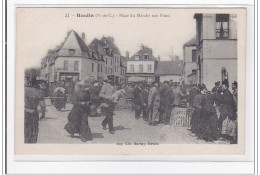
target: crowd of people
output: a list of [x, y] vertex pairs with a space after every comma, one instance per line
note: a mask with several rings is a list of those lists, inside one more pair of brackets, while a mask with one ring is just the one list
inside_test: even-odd
[[[26, 85], [25, 96], [25, 143], [37, 143], [39, 115], [38, 117], [37, 107], [39, 106], [41, 110], [41, 119], [45, 119], [45, 114], [46, 106], [43, 97], [51, 99], [51, 104], [60, 112], [66, 108], [66, 103], [72, 103], [73, 106], [68, 116], [68, 122], [64, 128], [72, 138], [78, 133], [84, 143], [85, 142], [93, 139], [88, 121], [88, 117], [105, 116], [104, 120], [102, 121], [101, 126], [105, 131], [108, 128], [109, 133], [114, 134], [113, 121], [115, 106], [122, 101], [132, 101], [132, 110], [136, 111], [134, 115], [136, 120], [142, 119], [152, 126], [163, 125], [171, 125], [172, 110], [180, 108], [187, 108], [187, 112], [191, 119], [190, 124], [191, 128], [191, 132], [195, 134], [199, 139], [203, 139], [207, 141], [214, 141], [220, 138], [226, 140], [230, 141], [230, 143], [237, 143], [237, 81], [232, 84], [233, 94], [229, 89], [229, 82], [226, 80], [221, 83], [216, 81], [214, 89], [209, 91], [204, 84], [200, 85], [188, 85], [181, 83], [170, 81], [164, 81], [163, 83], [155, 82], [150, 83], [144, 82], [128, 82], [120, 84], [114, 84], [111, 78], [106, 77], [102, 83], [95, 81], [90, 78], [84, 81], [65, 81], [49, 83], [37, 83], [33, 81]], [[102, 112], [97, 112], [99, 107]]]
[[225, 79], [222, 83], [216, 82], [214, 87], [210, 92], [204, 84], [200, 85], [195, 84], [191, 85], [182, 84], [171, 81], [166, 81], [162, 83], [154, 82], [150, 84], [144, 83], [137, 83], [132, 90], [133, 92], [133, 101], [135, 112], [135, 118], [138, 119], [142, 117], [150, 125], [155, 126], [159, 124], [169, 125], [173, 108], [176, 110], [179, 108], [187, 108], [187, 112], [191, 119], [190, 120], [191, 132], [195, 134], [200, 139], [211, 142], [221, 139], [233, 143], [237, 143], [237, 82], [232, 83], [232, 94], [229, 88], [229, 82]]

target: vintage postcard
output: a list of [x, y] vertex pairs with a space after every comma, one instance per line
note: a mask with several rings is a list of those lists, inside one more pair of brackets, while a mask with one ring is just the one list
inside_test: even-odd
[[242, 8], [135, 8], [113, 7], [109, 8], [85, 7], [16, 7], [16, 68], [15, 155], [241, 155], [245, 154], [245, 78], [246, 46], [246, 9]]

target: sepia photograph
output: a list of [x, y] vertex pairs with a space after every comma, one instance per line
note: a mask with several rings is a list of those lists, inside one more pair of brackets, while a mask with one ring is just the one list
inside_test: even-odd
[[218, 154], [218, 150], [222, 148], [223, 154], [244, 154], [245, 70], [245, 52], [246, 10], [241, 8], [220, 9], [142, 8], [35, 8], [17, 7], [16, 12], [16, 105], [15, 134], [17, 154], [62, 154], [61, 149], [66, 154], [75, 154], [79, 152], [78, 148], [89, 148], [85, 154], [97, 152], [103, 147], [107, 149], [112, 145], [110, 154], [191, 154], [192, 149], [186, 149], [180, 145], [189, 145], [189, 148], [194, 148], [194, 154]]

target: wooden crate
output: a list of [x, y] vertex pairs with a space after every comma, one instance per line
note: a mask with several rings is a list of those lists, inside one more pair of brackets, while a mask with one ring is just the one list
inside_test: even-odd
[[174, 108], [171, 115], [171, 123], [178, 126], [183, 126], [190, 127], [190, 119], [191, 117], [187, 115], [187, 108]]

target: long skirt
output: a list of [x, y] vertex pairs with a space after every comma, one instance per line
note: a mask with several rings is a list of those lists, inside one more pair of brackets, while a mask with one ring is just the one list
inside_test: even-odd
[[201, 109], [197, 108], [195, 108], [192, 114], [191, 121], [191, 127], [192, 133], [198, 134], [199, 130], [199, 120], [201, 113]]
[[80, 133], [81, 137], [83, 137], [86, 141], [93, 140], [92, 134], [88, 123], [88, 115], [85, 111], [84, 114], [82, 116], [81, 120], [81, 124]]
[[24, 142], [27, 143], [37, 143], [38, 134], [39, 130], [38, 125], [39, 127], [39, 122], [38, 124], [39, 118], [38, 112], [36, 109], [34, 112], [30, 113], [25, 111], [24, 129]]
[[203, 138], [207, 141], [213, 141], [217, 139], [218, 135], [218, 121], [217, 114], [215, 113], [214, 113], [205, 114], [208, 116], [205, 118], [205, 127], [203, 135]]
[[84, 112], [84, 107], [83, 109], [80, 105], [76, 104], [78, 105], [74, 105], [68, 116], [68, 122], [65, 126], [64, 128], [69, 134], [80, 133], [81, 123], [81, 119]]
[[80, 105], [76, 104], [78, 105], [74, 105], [71, 111], [68, 116], [68, 122], [65, 126], [64, 128], [69, 134], [73, 134], [78, 133], [87, 140], [92, 140], [92, 134], [90, 128], [88, 124], [88, 112], [85, 108]]
[[204, 135], [204, 134], [206, 127], [207, 119], [207, 115], [201, 111], [201, 113], [199, 117], [198, 116], [197, 127], [196, 132], [197, 136], [202, 138]]

